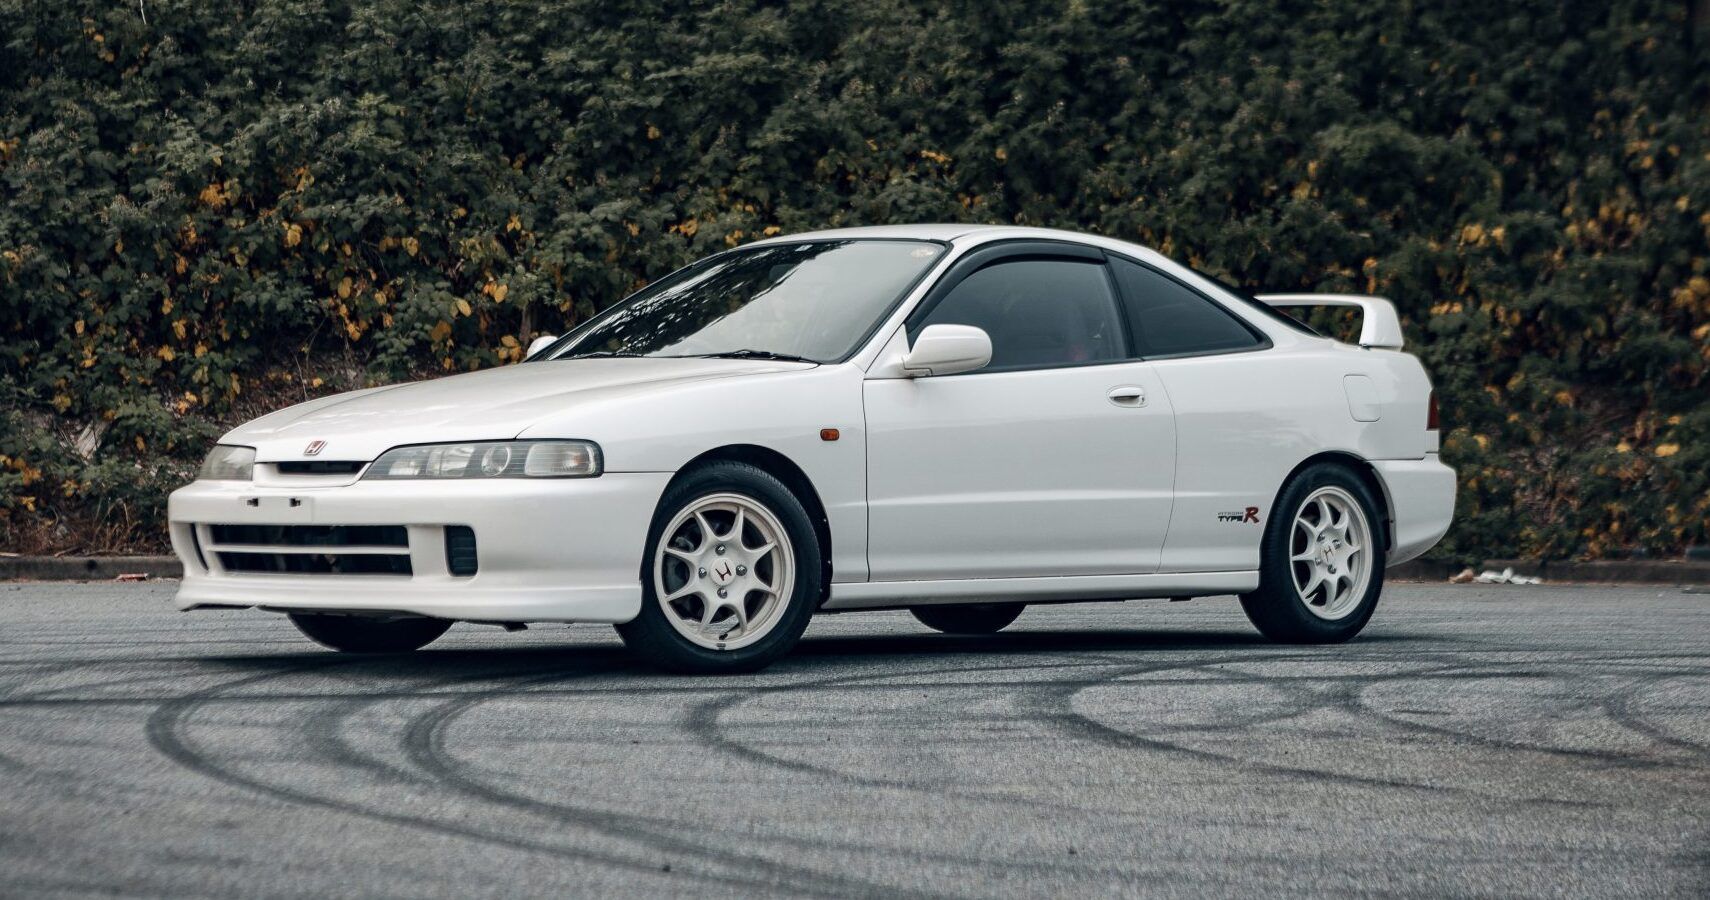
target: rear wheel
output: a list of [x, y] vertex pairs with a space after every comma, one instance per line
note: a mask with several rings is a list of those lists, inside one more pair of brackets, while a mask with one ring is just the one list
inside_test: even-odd
[[420, 617], [388, 619], [358, 616], [315, 613], [290, 613], [289, 618], [302, 633], [317, 643], [334, 650], [353, 653], [397, 653], [413, 651], [426, 645], [445, 633], [453, 624], [451, 620]]
[[819, 601], [823, 578], [820, 548], [808, 514], [793, 493], [770, 473], [740, 462], [715, 462], [692, 472], [666, 491], [649, 534], [642, 609], [635, 619], [616, 628], [627, 646], [648, 661], [668, 670], [699, 673], [726, 673], [758, 670], [790, 650], [799, 639]]
[[988, 634], [997, 632], [1014, 622], [1025, 608], [1025, 604], [1014, 603], [1010, 604], [991, 604], [913, 607], [909, 610], [917, 620], [935, 630], [950, 634]]
[[1326, 463], [1307, 468], [1285, 487], [1266, 527], [1262, 545], [1259, 589], [1240, 598], [1249, 620], [1268, 638], [1286, 643], [1329, 643], [1346, 641], [1360, 632], [1373, 614], [1381, 592], [1386, 554], [1374, 496], [1364, 482], [1344, 466]]

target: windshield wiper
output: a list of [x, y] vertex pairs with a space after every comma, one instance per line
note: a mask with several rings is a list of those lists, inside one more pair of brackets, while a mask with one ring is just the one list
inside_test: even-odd
[[592, 351], [592, 352], [572, 354], [553, 358], [559, 360], [596, 358], [641, 358], [645, 354], [623, 351]]
[[773, 352], [768, 350], [746, 349], [739, 349], [714, 353], [694, 354], [698, 358], [714, 358], [768, 360], [813, 363], [817, 365], [818, 361], [800, 356]]

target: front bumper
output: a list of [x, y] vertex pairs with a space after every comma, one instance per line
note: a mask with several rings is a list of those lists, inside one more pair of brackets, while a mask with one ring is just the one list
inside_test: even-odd
[[[195, 482], [173, 493], [168, 504], [171, 538], [185, 575], [174, 602], [180, 610], [206, 606], [252, 606], [272, 609], [412, 614], [462, 620], [625, 622], [637, 615], [641, 601], [640, 570], [647, 530], [670, 473], [610, 473], [591, 479], [507, 479], [477, 482], [449, 481], [367, 482], [325, 487], [260, 486], [247, 482]], [[264, 533], [212, 528], [216, 526], [403, 526], [408, 546], [385, 548], [234, 543], [230, 535]], [[292, 564], [363, 553], [390, 555], [407, 574], [356, 574], [243, 571], [237, 560], [292, 557]], [[474, 575], [453, 575], [449, 567], [444, 530], [453, 525], [473, 530], [479, 567]]]
[[1382, 460], [1371, 462], [1386, 490], [1393, 519], [1393, 542], [1387, 557], [1387, 564], [1391, 566], [1417, 558], [1437, 544], [1452, 524], [1456, 494], [1456, 475], [1453, 469], [1441, 463], [1438, 454], [1430, 453], [1420, 460]]

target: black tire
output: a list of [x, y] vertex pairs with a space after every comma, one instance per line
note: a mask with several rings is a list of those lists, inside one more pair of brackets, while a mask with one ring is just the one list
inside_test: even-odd
[[[641, 576], [643, 591], [641, 610], [636, 618], [615, 628], [628, 648], [650, 664], [669, 671], [699, 674], [728, 674], [758, 671], [793, 649], [823, 597], [824, 581], [822, 553], [812, 522], [800, 499], [777, 478], [757, 467], [735, 461], [718, 461], [703, 465], [675, 480], [662, 497], [647, 537]], [[794, 555], [792, 589], [775, 625], [755, 643], [724, 651], [697, 645], [681, 634], [670, 622], [658, 598], [653, 570], [654, 562], [664, 529], [679, 512], [711, 494], [738, 494], [765, 507], [776, 518], [788, 536]]]
[[445, 633], [453, 624], [452, 620], [420, 617], [386, 619], [349, 615], [310, 613], [289, 613], [289, 619], [305, 636], [327, 648], [347, 653], [400, 653], [413, 651], [430, 643]]
[[[1239, 597], [1244, 611], [1255, 627], [1268, 638], [1281, 643], [1316, 644], [1345, 642], [1361, 632], [1374, 613], [1383, 586], [1387, 532], [1376, 501], [1366, 482], [1343, 465], [1320, 463], [1305, 469], [1284, 487], [1265, 527], [1261, 550], [1259, 589]], [[1296, 520], [1306, 500], [1322, 488], [1335, 487], [1354, 499], [1365, 518], [1370, 535], [1370, 574], [1362, 596], [1343, 617], [1331, 621], [1312, 612], [1296, 586], [1290, 547]]]
[[1026, 604], [1016, 603], [988, 604], [911, 607], [910, 612], [921, 623], [940, 632], [949, 634], [974, 635], [996, 633], [1014, 622], [1025, 608]]

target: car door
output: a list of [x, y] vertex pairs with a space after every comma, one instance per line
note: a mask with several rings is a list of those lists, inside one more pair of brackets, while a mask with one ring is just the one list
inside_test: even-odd
[[1305, 455], [1311, 432], [1305, 426], [1312, 414], [1302, 405], [1317, 402], [1301, 377], [1298, 358], [1270, 351], [1271, 341], [1203, 292], [1156, 268], [1112, 254], [1107, 262], [1120, 291], [1137, 352], [1151, 362], [1172, 398], [1178, 451], [1172, 519], [1160, 566], [1161, 572], [1200, 572], [1256, 569], [1260, 544], [1274, 497], [1289, 468]]
[[1169, 400], [1152, 366], [1135, 358], [1102, 252], [1074, 244], [1027, 242], [980, 249], [951, 269], [906, 324], [910, 338], [932, 324], [969, 324], [986, 330], [993, 344], [992, 362], [974, 373], [909, 379], [881, 373], [863, 382], [868, 446], [869, 558], [872, 581], [889, 581], [1151, 573], [1157, 568], [1171, 509], [1176, 435]]

